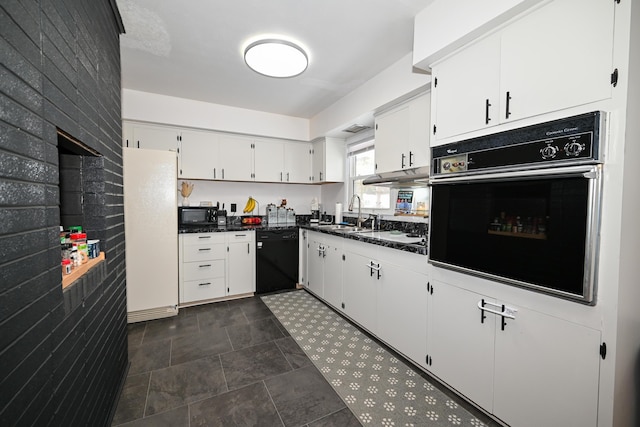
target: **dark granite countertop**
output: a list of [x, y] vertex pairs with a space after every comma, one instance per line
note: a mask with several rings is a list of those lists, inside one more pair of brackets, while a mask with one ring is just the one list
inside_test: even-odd
[[424, 236], [421, 243], [402, 243], [385, 240], [365, 234], [361, 233], [345, 232], [322, 227], [322, 226], [301, 225], [299, 227], [307, 230], [314, 231], [345, 238], [382, 246], [422, 255], [427, 255], [426, 236]]
[[349, 239], [405, 251], [422, 255], [427, 255], [426, 234], [425, 224], [414, 223], [382, 222], [382, 230], [397, 230], [400, 226], [400, 230], [408, 232], [415, 232], [424, 237], [421, 243], [403, 243], [385, 240], [369, 235], [357, 233], [347, 233], [336, 230], [332, 230], [314, 225], [309, 225], [307, 222], [301, 221], [296, 224], [279, 224], [243, 225], [239, 222], [228, 224], [225, 226], [211, 226], [207, 227], [195, 226], [189, 226], [178, 228], [178, 234], [220, 232], [234, 232], [252, 230], [285, 230], [295, 228], [301, 228]]
[[294, 224], [277, 225], [251, 225], [231, 224], [224, 226], [210, 226], [206, 227], [200, 226], [183, 226], [178, 229], [178, 234], [199, 233], [226, 232], [233, 232], [253, 230], [285, 230], [298, 228], [298, 225]]

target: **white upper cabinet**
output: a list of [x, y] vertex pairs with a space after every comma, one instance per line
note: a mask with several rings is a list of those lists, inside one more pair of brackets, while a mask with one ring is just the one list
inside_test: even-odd
[[213, 131], [177, 128], [160, 125], [148, 125], [124, 121], [122, 127], [123, 147], [178, 151], [178, 179], [199, 179], [206, 180], [252, 182], [252, 181], [286, 183], [341, 182], [344, 177], [344, 141], [333, 138], [327, 138], [316, 144], [319, 153], [316, 157], [318, 162], [317, 179], [313, 180], [312, 159], [312, 143], [247, 136]]
[[318, 183], [325, 182], [343, 182], [345, 177], [345, 173], [346, 153], [344, 140], [336, 138], [326, 137], [315, 139], [312, 143], [312, 154], [313, 158], [312, 163], [312, 182]]
[[311, 179], [311, 144], [307, 143], [272, 140], [257, 140], [255, 144], [255, 152], [254, 156], [255, 160], [255, 181], [268, 182], [299, 183], [309, 183]]
[[404, 105], [399, 108], [390, 111], [375, 118], [375, 150], [376, 172], [384, 172], [404, 169], [408, 164], [404, 147], [405, 142], [409, 139], [409, 129], [410, 111], [409, 106]]
[[436, 129], [434, 134], [438, 140], [445, 138], [499, 124], [500, 76], [500, 45], [499, 34], [494, 34], [478, 42], [439, 64], [433, 68], [434, 79], [432, 87], [434, 109], [432, 115], [432, 120]]
[[273, 140], [258, 140], [255, 144], [254, 159], [255, 157], [255, 170], [254, 175], [255, 181], [266, 182], [282, 182], [284, 170], [284, 145], [283, 141]]
[[222, 134], [220, 134], [220, 144], [219, 163], [221, 170], [221, 175], [217, 179], [232, 181], [253, 181], [253, 172], [254, 166], [253, 147], [256, 140], [250, 137]]
[[432, 147], [448, 138], [499, 124], [602, 100], [611, 97], [612, 54], [615, 2], [570, 0], [554, 0], [534, 10], [497, 32], [432, 65], [433, 82]]
[[287, 142], [284, 147], [284, 169], [283, 182], [298, 183], [309, 183], [311, 180], [311, 175], [312, 161], [311, 154], [312, 152], [310, 143], [296, 142]]
[[203, 131], [184, 131], [181, 133], [180, 150], [180, 164], [178, 173], [178, 177], [184, 179], [206, 179], [211, 180], [221, 178], [221, 168], [219, 160], [220, 142], [217, 134]]
[[166, 127], [150, 125], [144, 125], [135, 123], [123, 122], [123, 147], [161, 150], [176, 151], [178, 150], [180, 131], [177, 129]]
[[429, 165], [430, 93], [419, 96], [375, 117], [375, 133], [376, 172], [386, 172]]
[[[501, 39], [501, 92], [505, 100], [501, 107], [501, 117], [505, 120], [514, 120], [609, 98], [611, 94], [612, 53], [615, 1], [555, 0], [528, 15], [503, 31]], [[510, 99], [507, 109], [507, 92]]]

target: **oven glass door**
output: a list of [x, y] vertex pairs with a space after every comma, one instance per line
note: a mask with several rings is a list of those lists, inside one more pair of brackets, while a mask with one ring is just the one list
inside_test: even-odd
[[429, 259], [433, 264], [464, 271], [508, 283], [534, 289], [587, 303], [593, 303], [597, 225], [599, 218], [599, 173], [597, 167], [583, 167], [564, 172], [557, 171], [530, 173], [499, 174], [463, 179], [451, 179], [433, 183], [431, 203], [429, 249]]

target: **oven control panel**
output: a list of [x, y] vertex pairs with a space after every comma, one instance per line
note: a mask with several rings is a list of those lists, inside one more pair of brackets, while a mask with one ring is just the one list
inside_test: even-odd
[[567, 118], [474, 138], [432, 148], [432, 156], [433, 162], [432, 177], [446, 175], [552, 167], [563, 165], [590, 164], [601, 163], [600, 153], [603, 136], [605, 114], [601, 112], [593, 112]]
[[468, 159], [466, 153], [462, 155], [458, 155], [446, 157], [439, 159], [440, 169], [440, 173], [444, 174], [464, 172], [467, 171], [468, 163]]

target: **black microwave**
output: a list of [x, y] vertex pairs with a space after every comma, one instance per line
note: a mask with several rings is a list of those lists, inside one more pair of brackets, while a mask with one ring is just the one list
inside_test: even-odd
[[178, 207], [178, 218], [179, 226], [200, 225], [217, 225], [217, 208], [209, 206], [196, 206], [192, 207]]

